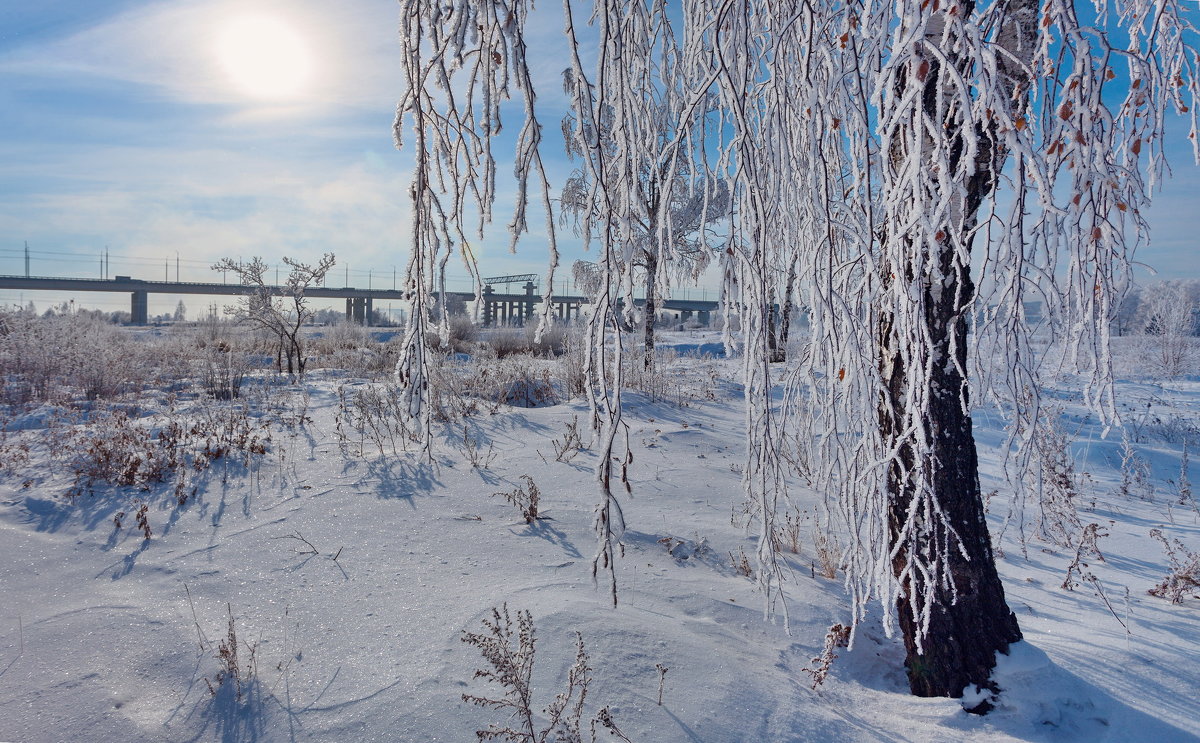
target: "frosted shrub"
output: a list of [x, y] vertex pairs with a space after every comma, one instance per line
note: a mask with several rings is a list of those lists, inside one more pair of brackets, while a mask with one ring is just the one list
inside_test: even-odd
[[0, 473], [13, 474], [30, 461], [30, 444], [19, 437], [13, 435], [4, 427], [0, 426]]
[[801, 550], [801, 529], [804, 518], [796, 509], [788, 509], [784, 514], [782, 521], [776, 520], [773, 538], [773, 548], [777, 551], [787, 551], [793, 554], [799, 554]]
[[343, 370], [356, 377], [379, 378], [389, 373], [395, 365], [396, 347], [392, 344], [378, 341], [363, 325], [342, 319], [331, 325], [311, 332], [307, 348], [311, 356], [310, 365]]
[[515, 327], [500, 328], [487, 331], [479, 336], [481, 343], [489, 349], [498, 359], [510, 356], [531, 354], [543, 356], [559, 356], [566, 352], [571, 336], [570, 330], [557, 325], [544, 331], [541, 338], [537, 338], [534, 327], [519, 328]]
[[135, 486], [146, 490], [151, 483], [162, 482], [170, 469], [169, 460], [171, 453], [162, 448], [148, 429], [135, 423], [123, 411], [98, 416], [75, 435], [68, 463], [76, 479], [68, 494], [74, 496], [91, 490], [97, 482], [121, 486]]
[[469, 353], [473, 351], [480, 339], [480, 330], [468, 316], [460, 314], [450, 316], [448, 324], [448, 336], [444, 344], [441, 336], [442, 330], [436, 326], [427, 334], [427, 343], [430, 349], [439, 352]]
[[[570, 329], [561, 325], [556, 325], [545, 330], [540, 338], [533, 341], [532, 346], [535, 353], [548, 356], [560, 356], [565, 353], [575, 333]], [[528, 332], [532, 333], [533, 329], [531, 327]]]
[[837, 623], [832, 625], [826, 635], [821, 653], [811, 661], [811, 667], [803, 667], [802, 671], [809, 674], [812, 678], [811, 688], [815, 690], [824, 683], [835, 659], [839, 657], [835, 649], [849, 647], [850, 627]]
[[529, 475], [524, 474], [520, 478], [525, 482], [525, 486], [519, 486], [510, 492], [499, 492], [492, 495], [501, 495], [510, 503], [518, 508], [522, 517], [527, 524], [531, 524], [540, 519], [539, 510], [541, 491]]
[[492, 404], [494, 408], [502, 404], [518, 407], [539, 407], [557, 403], [557, 395], [552, 382], [549, 368], [530, 355], [515, 355], [501, 358], [491, 358], [484, 356], [473, 357], [459, 367], [459, 373], [463, 374], [464, 392], [468, 395]]
[[682, 404], [684, 400], [684, 390], [677, 376], [671, 373], [673, 367], [677, 367], [677, 354], [671, 349], [656, 351], [653, 364], [647, 365], [643, 357], [631, 354], [624, 359], [623, 377], [627, 388], [641, 392], [656, 400], [664, 400]]
[[1136, 495], [1144, 500], [1153, 500], [1154, 490], [1149, 464], [1135, 449], [1128, 435], [1124, 435], [1122, 440], [1120, 473], [1122, 478], [1118, 486], [1118, 494], [1124, 498], [1129, 498]]
[[353, 444], [356, 456], [365, 456], [367, 444], [371, 443], [381, 456], [388, 451], [395, 455], [406, 448], [413, 435], [406, 425], [401, 409], [402, 397], [395, 383], [363, 385], [351, 388], [346, 385], [338, 386], [338, 410], [335, 420], [336, 431], [343, 454], [349, 454]]
[[250, 359], [246, 353], [235, 349], [228, 343], [222, 341], [202, 348], [202, 355], [198, 362], [200, 366], [200, 384], [205, 393], [215, 399], [222, 400], [234, 400], [240, 395], [243, 382], [251, 367]]
[[814, 568], [815, 572], [828, 579], [836, 578], [841, 565], [842, 555], [842, 548], [836, 536], [824, 529], [818, 527], [814, 533], [813, 544], [816, 558]]
[[1192, 299], [1186, 286], [1177, 282], [1161, 282], [1155, 290], [1147, 293], [1146, 311], [1146, 330], [1162, 375], [1170, 379], [1191, 370], [1196, 349], [1194, 340], [1196, 303]]
[[563, 353], [559, 356], [557, 367], [558, 377], [566, 394], [572, 397], [580, 397], [587, 393], [589, 380], [586, 368], [586, 339], [579, 333], [569, 333], [564, 336], [564, 346]]
[[0, 374], [4, 379], [2, 402], [12, 406], [82, 397], [90, 401], [111, 398], [139, 391], [145, 382], [154, 380], [164, 358], [157, 350], [154, 343], [135, 341], [119, 328], [84, 314], [53, 315], [40, 317], [23, 312], [0, 313]]
[[1049, 408], [1045, 415], [1043, 425], [1034, 431], [1033, 454], [1040, 478], [1039, 521], [1039, 533], [1046, 540], [1061, 547], [1072, 547], [1075, 541], [1075, 536], [1082, 527], [1077, 511], [1078, 491], [1077, 477], [1069, 448], [1071, 439], [1059, 423], [1062, 413], [1061, 409]]
[[500, 328], [489, 332], [484, 338], [484, 342], [498, 358], [503, 358], [517, 354], [528, 354], [531, 350], [530, 340], [522, 328]]
[[480, 411], [479, 403], [486, 404], [488, 412], [496, 412], [502, 404], [517, 407], [539, 407], [558, 403], [558, 398], [548, 364], [528, 355], [521, 355], [498, 358], [484, 351], [468, 357], [456, 356], [435, 356], [436, 362], [430, 365], [429, 382], [429, 396], [435, 421], [454, 422]]
[[192, 493], [188, 488], [189, 473], [206, 471], [216, 460], [235, 458], [245, 467], [255, 457], [266, 453], [270, 435], [266, 428], [252, 419], [244, 406], [206, 404], [193, 416], [184, 416], [171, 409], [155, 430], [150, 421], [136, 421], [123, 411], [100, 412], [85, 423], [69, 427], [60, 437], [55, 450], [63, 453], [74, 480], [66, 495], [76, 496], [93, 491], [99, 484], [148, 490], [174, 475], [176, 483], [175, 498], [181, 506]]
[[1173, 604], [1180, 604], [1188, 594], [1200, 597], [1200, 553], [1189, 551], [1178, 538], [1169, 541], [1160, 529], [1152, 529], [1149, 534], [1161, 544], [1169, 560], [1171, 571], [1160, 583], [1148, 591], [1152, 595], [1169, 599]]
[[343, 350], [355, 350], [360, 349], [374, 342], [366, 327], [361, 324], [343, 318], [333, 324], [320, 329], [319, 335], [315, 330], [310, 341], [310, 349], [312, 353], [326, 356], [331, 355]]
[[[500, 740], [509, 743], [583, 743], [582, 726], [585, 703], [591, 681], [592, 668], [581, 635], [575, 632], [575, 658], [567, 673], [566, 686], [538, 715], [535, 711], [533, 676], [536, 640], [535, 627], [529, 611], [517, 611], [515, 628], [506, 605], [499, 609], [492, 608], [492, 619], [482, 619], [483, 631], [478, 633], [463, 631], [461, 641], [478, 649], [487, 665], [475, 671], [473, 679], [482, 679], [494, 692], [489, 696], [462, 694], [464, 702], [503, 713], [505, 721], [475, 732], [479, 740]], [[602, 707], [593, 717], [590, 724], [591, 740], [595, 743], [598, 726], [621, 741], [630, 741], [617, 726], [608, 707]]]
[[431, 405], [433, 409], [433, 419], [439, 422], [458, 422], [463, 418], [478, 414], [479, 410], [478, 400], [471, 396], [468, 390], [468, 382], [464, 371], [470, 365], [453, 363], [446, 357], [443, 362], [431, 366], [429, 376], [429, 385]]

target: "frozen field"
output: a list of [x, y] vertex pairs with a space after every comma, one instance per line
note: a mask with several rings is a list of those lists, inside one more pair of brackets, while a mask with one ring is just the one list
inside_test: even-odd
[[[886, 637], [877, 616], [859, 628], [853, 649], [839, 649], [824, 683], [814, 690], [810, 672], [831, 625], [849, 618], [840, 577], [827, 577], [834, 534], [821, 534], [815, 516], [821, 497], [792, 481], [785, 546], [790, 627], [765, 621], [752, 578], [754, 537], [740, 524], [743, 406], [735, 362], [685, 352], [719, 348], [717, 334], [678, 333], [662, 339], [684, 353], [667, 355], [662, 381], [626, 396], [632, 496], [621, 496], [628, 526], [618, 564], [619, 606], [611, 608], [604, 580], [592, 585], [593, 508], [597, 499], [585, 403], [568, 395], [556, 361], [529, 361], [540, 407], [464, 403], [446, 412], [432, 463], [393, 447], [391, 436], [354, 411], [356, 395], [384, 384], [334, 369], [317, 369], [298, 387], [250, 375], [235, 406], [202, 401], [186, 389], [144, 391], [124, 423], [36, 407], [10, 417], [0, 453], [0, 741], [469, 741], [490, 724], [506, 724], [507, 712], [463, 702], [462, 694], [500, 699], [504, 690], [473, 675], [487, 663], [463, 632], [481, 633], [494, 608], [530, 612], [537, 631], [532, 692], [537, 714], [565, 689], [580, 633], [591, 670], [582, 727], [602, 708], [632, 741], [1177, 741], [1200, 740], [1200, 602], [1192, 585], [1178, 604], [1148, 593], [1174, 569], [1157, 529], [1181, 563], [1200, 550], [1200, 512], [1190, 484], [1200, 480], [1200, 376], [1150, 380], [1126, 374], [1117, 391], [1129, 423], [1105, 437], [1069, 379], [1046, 390], [1068, 443], [1059, 468], [1067, 504], [1048, 516], [1029, 503], [1023, 524], [1010, 514], [1011, 488], [1001, 476], [1003, 421], [988, 407], [974, 413], [993, 537], [1000, 534], [999, 572], [1026, 639], [996, 671], [1003, 692], [998, 709], [983, 717], [966, 714], [958, 700], [909, 697], [900, 639]], [[163, 480], [112, 486], [99, 477], [98, 457], [130, 464], [132, 452], [155, 450]], [[530, 487], [540, 490], [539, 517], [529, 524], [503, 494]], [[1039, 520], [1058, 518], [1068, 547], [1035, 536]], [[219, 683], [222, 666], [239, 668], [241, 699], [235, 679]], [[238, 658], [219, 657], [233, 627]], [[577, 420], [583, 448], [575, 452], [567, 432]], [[125, 437], [120, 444], [100, 444], [104, 427]], [[1132, 369], [1139, 353], [1130, 346], [1122, 359]], [[597, 740], [621, 740], [600, 724]]]

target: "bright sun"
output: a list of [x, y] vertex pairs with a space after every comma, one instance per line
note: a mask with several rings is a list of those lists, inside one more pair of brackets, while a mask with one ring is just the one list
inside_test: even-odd
[[219, 60], [234, 83], [243, 93], [256, 98], [278, 100], [296, 97], [306, 89], [313, 73], [313, 59], [305, 39], [286, 23], [271, 16], [245, 16], [226, 23], [219, 36], [217, 50]]

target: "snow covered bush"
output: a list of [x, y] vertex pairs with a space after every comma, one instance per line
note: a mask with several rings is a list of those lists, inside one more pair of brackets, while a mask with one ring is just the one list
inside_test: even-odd
[[782, 521], [777, 519], [773, 535], [774, 547], [777, 551], [785, 551], [795, 554], [799, 554], [801, 550], [801, 534], [802, 524], [805, 518], [795, 508], [790, 508], [784, 513]]
[[345, 371], [351, 376], [378, 379], [390, 373], [395, 364], [397, 347], [394, 343], [378, 339], [364, 325], [339, 317], [336, 322], [319, 329], [307, 329], [310, 368], [318, 367]]
[[1160, 529], [1152, 529], [1149, 534], [1162, 545], [1170, 563], [1171, 571], [1163, 581], [1149, 590], [1149, 594], [1169, 599], [1173, 604], [1180, 604], [1189, 593], [1200, 598], [1200, 553], [1189, 551], [1178, 538], [1168, 540]]
[[[479, 650], [488, 666], [476, 670], [473, 677], [499, 688], [492, 696], [462, 694], [463, 701], [484, 708], [505, 712], [506, 721], [500, 724], [492, 723], [485, 729], [476, 731], [479, 740], [501, 740], [510, 743], [583, 743], [582, 728], [584, 706], [591, 681], [590, 660], [580, 633], [575, 634], [575, 659], [567, 674], [567, 686], [538, 715], [534, 701], [533, 676], [536, 636], [531, 613], [526, 610], [517, 612], [515, 629], [506, 604], [500, 609], [492, 608], [492, 618], [481, 620], [485, 631], [477, 633], [463, 631], [461, 641]], [[616, 725], [607, 707], [602, 707], [590, 721], [591, 741], [595, 742], [598, 725], [620, 740], [629, 741]]]
[[503, 358], [516, 354], [527, 354], [530, 350], [529, 338], [523, 328], [499, 328], [489, 332], [484, 336], [483, 341], [491, 350], [497, 358]]
[[170, 469], [168, 459], [171, 455], [147, 428], [132, 421], [126, 413], [119, 411], [98, 416], [74, 433], [68, 465], [74, 474], [74, 483], [66, 495], [75, 496], [91, 491], [98, 482], [120, 486], [132, 486], [148, 490], [151, 483], [163, 482]]
[[833, 661], [839, 657], [835, 651], [839, 648], [844, 648], [849, 645], [850, 633], [850, 627], [837, 623], [832, 625], [826, 635], [821, 653], [811, 660], [811, 666], [800, 669], [812, 677], [811, 688], [815, 690], [824, 683], [831, 669]]
[[241, 394], [241, 388], [247, 374], [251, 368], [251, 363], [247, 353], [236, 349], [226, 342], [223, 341], [207, 345], [201, 351], [201, 356], [198, 361], [200, 368], [200, 383], [203, 390], [214, 399], [223, 400], [234, 400]]
[[1152, 291], [1148, 291], [1144, 307], [1146, 332], [1161, 374], [1169, 379], [1195, 371], [1196, 343], [1196, 313], [1198, 306], [1187, 286], [1180, 282], [1162, 282]]
[[265, 454], [271, 437], [266, 426], [252, 418], [244, 405], [220, 405], [209, 401], [187, 415], [172, 408], [156, 419], [137, 420], [122, 410], [106, 411], [64, 426], [55, 445], [54, 454], [64, 459], [73, 482], [65, 494], [71, 496], [94, 492], [98, 485], [135, 488], [144, 492], [174, 476], [174, 498], [181, 507], [191, 495], [190, 477], [206, 470], [219, 460], [236, 459], [242, 466], [248, 466], [254, 457]]
[[1061, 408], [1048, 407], [1044, 413], [1043, 424], [1033, 432], [1033, 454], [1040, 482], [1037, 483], [1039, 511], [1038, 534], [1047, 541], [1061, 547], [1072, 547], [1082, 526], [1077, 513], [1077, 503], [1079, 499], [1079, 480], [1074, 467], [1074, 459], [1070, 450], [1071, 438], [1063, 428], [1061, 422], [1063, 412]]
[[[469, 353], [474, 349], [481, 336], [480, 329], [468, 316], [461, 314], [451, 315], [446, 328], [436, 328], [428, 334], [427, 340], [430, 348], [440, 351], [450, 351], [460, 353]], [[447, 337], [443, 340], [443, 331]]]
[[513, 327], [492, 329], [478, 333], [479, 342], [498, 358], [516, 355], [559, 356], [566, 352], [571, 337], [576, 334], [566, 327], [556, 326], [544, 330], [539, 337], [535, 327]]
[[556, 404], [559, 398], [551, 377], [550, 365], [530, 355], [516, 355], [497, 358], [481, 354], [465, 360], [451, 362], [448, 366], [455, 369], [462, 379], [462, 393], [490, 404], [493, 409], [501, 405], [510, 405], [516, 407], [537, 407]]
[[339, 385], [337, 389], [338, 408], [335, 420], [335, 431], [343, 454], [350, 455], [353, 445], [355, 456], [365, 456], [368, 443], [372, 444], [381, 456], [390, 451], [394, 455], [406, 449], [413, 436], [399, 407], [402, 403], [402, 398], [394, 384]]
[[232, 693], [235, 702], [240, 704], [251, 699], [251, 692], [257, 684], [257, 643], [250, 643], [239, 639], [231, 604], [227, 604], [227, 622], [225, 636], [213, 650], [210, 643], [206, 649], [212, 653], [218, 664], [218, 669], [211, 679], [207, 677], [204, 679], [211, 696], [216, 697], [223, 693]]
[[120, 328], [83, 313], [54, 314], [38, 316], [22, 311], [0, 313], [0, 375], [4, 380], [1, 404], [22, 405], [51, 401], [65, 401], [81, 397], [88, 401], [113, 398], [128, 393], [135, 393], [158, 380], [162, 368], [170, 362], [170, 355], [158, 353], [155, 344], [136, 341]]
[[510, 492], [499, 492], [492, 495], [501, 495], [511, 504], [518, 508], [522, 517], [527, 524], [531, 524], [539, 519], [540, 489], [529, 475], [523, 474], [520, 478], [525, 482], [525, 486], [518, 486]]

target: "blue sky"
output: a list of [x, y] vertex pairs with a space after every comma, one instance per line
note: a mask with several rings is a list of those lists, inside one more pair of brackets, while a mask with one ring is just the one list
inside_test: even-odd
[[[388, 0], [105, 0], [41, 0], [3, 3], [0, 15], [0, 221], [0, 273], [24, 274], [23, 243], [29, 241], [34, 275], [99, 276], [105, 245], [111, 253], [109, 274], [174, 278], [177, 256], [183, 280], [212, 280], [208, 266], [220, 257], [314, 258], [327, 249], [338, 255], [336, 273], [359, 285], [390, 286], [393, 268], [402, 271], [407, 253], [407, 189], [412, 161], [392, 145], [391, 124], [400, 86], [395, 3]], [[1172, 158], [1176, 173], [1153, 208], [1154, 242], [1137, 256], [1167, 278], [1199, 276], [1200, 174], [1178, 132]], [[250, 17], [282, 26], [301, 50], [292, 67], [308, 65], [311, 71], [289, 96], [267, 97], [246, 82], [248, 61], [231, 58], [222, 45], [234, 26]], [[501, 207], [495, 237], [482, 249], [481, 268], [485, 274], [540, 271], [545, 259], [541, 216], [530, 215], [534, 233], [524, 240], [517, 256], [507, 255]], [[552, 108], [563, 60], [551, 40], [558, 37], [558, 10], [550, 7], [541, 30], [546, 42], [531, 45], [545, 109]], [[543, 112], [548, 155], [558, 147], [558, 111]], [[124, 298], [90, 294], [81, 301], [123, 308]], [[559, 186], [571, 167], [555, 157], [553, 177]], [[0, 292], [0, 304], [19, 300], [10, 292]], [[44, 308], [48, 294], [33, 297]]]
[[[175, 277], [178, 254], [182, 280], [214, 280], [207, 267], [222, 256], [313, 259], [326, 250], [338, 255], [337, 279], [359, 285], [392, 286], [392, 268], [402, 271], [407, 255], [407, 188], [412, 160], [392, 146], [391, 124], [401, 85], [398, 58], [396, 3], [383, 0], [287, 0], [161, 0], [157, 2], [41, 0], [35, 3], [4, 3], [0, 15], [0, 247], [0, 273], [24, 274], [23, 244], [29, 241], [33, 275], [101, 276], [100, 255], [108, 245], [110, 273], [152, 278]], [[304, 49], [292, 64], [309, 64], [312, 72], [294, 93], [271, 98], [246, 84], [221, 46], [230, 29], [247, 18], [266, 19], [286, 28]], [[482, 268], [486, 274], [538, 270], [544, 261], [541, 235], [530, 235], [517, 258], [507, 254], [501, 223], [494, 245], [483, 248]], [[89, 305], [105, 295], [79, 297]], [[18, 300], [8, 292], [0, 297], [5, 304]], [[49, 294], [32, 297], [44, 308]], [[109, 297], [114, 310], [127, 300]]]

